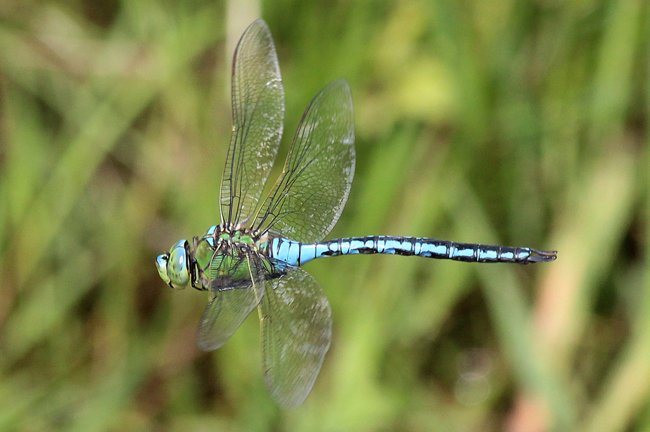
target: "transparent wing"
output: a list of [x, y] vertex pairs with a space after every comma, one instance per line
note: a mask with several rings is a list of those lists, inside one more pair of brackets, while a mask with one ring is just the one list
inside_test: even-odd
[[260, 304], [263, 363], [267, 387], [274, 398], [280, 405], [288, 408], [300, 406], [310, 393], [321, 368], [326, 353], [330, 345], [332, 329], [331, 311], [329, 303], [317, 281], [301, 268], [279, 264], [285, 266], [286, 272], [278, 278], [267, 281], [265, 296]]
[[[255, 307], [260, 303], [264, 293], [264, 287], [265, 273], [262, 265], [255, 255], [247, 255], [240, 258], [229, 268], [232, 274], [239, 274], [248, 272], [249, 277], [243, 278], [235, 278], [228, 276], [220, 276], [212, 281], [211, 292], [211, 300], [204, 312], [199, 325], [197, 343], [202, 350], [208, 351], [216, 349], [225, 344]], [[219, 268], [210, 269], [211, 275], [219, 274]]]
[[293, 240], [308, 243], [320, 241], [330, 232], [340, 215], [347, 199], [353, 177], [355, 164], [354, 135], [354, 120], [352, 98], [348, 84], [343, 80], [337, 80], [326, 87], [313, 99], [302, 118], [282, 173], [269, 196], [263, 204], [255, 225], [263, 231], [273, 230]]
[[270, 31], [264, 21], [256, 20], [246, 30], [238, 43], [233, 60], [232, 91], [233, 129], [221, 185], [221, 212], [222, 222], [236, 223], [249, 218], [255, 210], [266, 181], [275, 159], [282, 134], [284, 115], [284, 92], [276, 52]]

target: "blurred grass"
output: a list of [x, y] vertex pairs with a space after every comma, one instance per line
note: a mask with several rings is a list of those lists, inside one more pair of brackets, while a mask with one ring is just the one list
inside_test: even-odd
[[[407, 431], [650, 431], [650, 295], [646, 252], [648, 209], [648, 35], [650, 9], [642, 0], [541, 2], [511, 0], [502, 2], [434, 0], [319, 2], [221, 2], [111, 1], [23, 2], [10, 0], [0, 3], [0, 431], [402, 430]], [[303, 109], [320, 88], [333, 79], [346, 77], [353, 91], [356, 112], [357, 172], [348, 204], [331, 237], [379, 234], [420, 236], [560, 250], [558, 262], [535, 266], [481, 265], [379, 256], [362, 256], [316, 261], [306, 267], [320, 282], [332, 303], [335, 340], [311, 395], [301, 409], [283, 413], [273, 404], [262, 380], [258, 323], [251, 317], [227, 345], [214, 353], [201, 353], [193, 337], [207, 298], [197, 291], [172, 292], [157, 277], [153, 258], [179, 239], [199, 235], [218, 220], [217, 193], [230, 131], [229, 72], [233, 44], [261, 11], [276, 40], [287, 97], [284, 156]]]

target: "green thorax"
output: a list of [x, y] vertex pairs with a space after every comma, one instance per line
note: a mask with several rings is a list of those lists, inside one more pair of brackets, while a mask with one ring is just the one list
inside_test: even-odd
[[261, 238], [249, 229], [239, 229], [233, 230], [223, 229], [219, 226], [212, 226], [201, 239], [195, 237], [193, 252], [197, 267], [199, 280], [204, 290], [221, 285], [236, 286], [238, 281], [243, 284], [250, 283], [251, 277], [250, 261], [248, 257], [252, 255], [266, 255], [268, 248], [267, 237]]

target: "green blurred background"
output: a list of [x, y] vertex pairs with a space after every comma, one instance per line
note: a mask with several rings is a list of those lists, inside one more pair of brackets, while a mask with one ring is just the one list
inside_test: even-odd
[[[641, 0], [463, 0], [234, 1], [6, 0], [0, 3], [0, 431], [650, 431], [650, 293], [647, 257], [649, 64], [650, 6]], [[321, 284], [333, 307], [334, 340], [313, 391], [303, 407], [286, 413], [276, 406], [264, 387], [256, 313], [218, 352], [201, 353], [193, 338], [208, 296], [193, 290], [173, 292], [157, 277], [154, 258], [178, 239], [200, 235], [218, 220], [218, 190], [231, 128], [230, 67], [234, 46], [247, 25], [261, 15], [268, 23], [277, 45], [288, 105], [281, 161], [304, 108], [321, 87], [342, 76], [351, 84], [356, 112], [357, 171], [348, 204], [330, 238], [374, 234], [418, 236], [559, 250], [557, 262], [532, 266], [484, 265], [388, 256], [357, 256], [315, 261], [305, 267]]]

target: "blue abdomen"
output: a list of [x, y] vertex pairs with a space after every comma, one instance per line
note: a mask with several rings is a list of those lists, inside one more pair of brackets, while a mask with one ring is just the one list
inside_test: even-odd
[[417, 256], [440, 259], [450, 259], [468, 262], [504, 262], [524, 264], [534, 262], [551, 261], [556, 258], [555, 252], [541, 251], [529, 248], [522, 248], [463, 243], [426, 238], [408, 237], [374, 236], [365, 236], [330, 240], [326, 242], [311, 244], [304, 244], [284, 238], [276, 238], [272, 240], [269, 249], [269, 254], [273, 257], [292, 265], [300, 266], [313, 259], [322, 257], [355, 254], [390, 254], [408, 256]]

